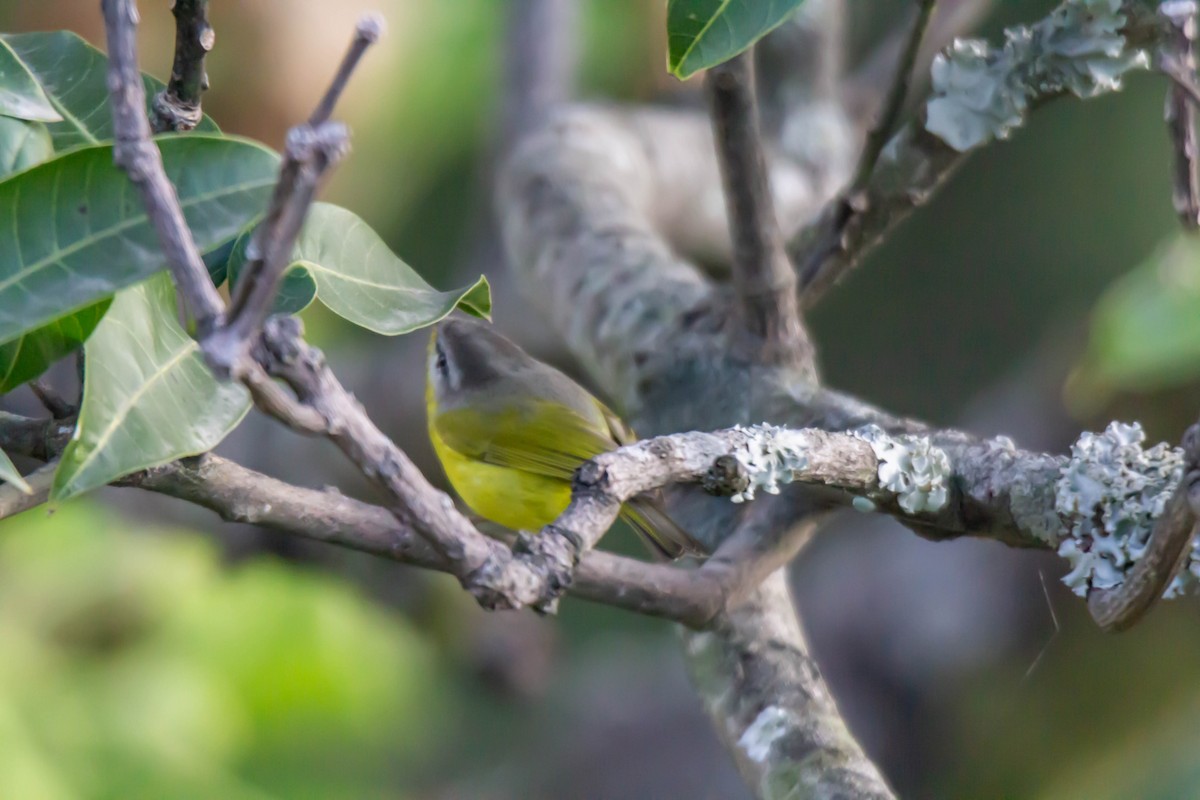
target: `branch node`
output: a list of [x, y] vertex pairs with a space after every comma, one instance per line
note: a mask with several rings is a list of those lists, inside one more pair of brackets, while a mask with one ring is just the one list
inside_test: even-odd
[[745, 491], [750, 485], [750, 479], [742, 462], [735, 456], [731, 454], [725, 454], [717, 458], [704, 476], [701, 483], [702, 487], [707, 493], [718, 496], [733, 496], [738, 495]]

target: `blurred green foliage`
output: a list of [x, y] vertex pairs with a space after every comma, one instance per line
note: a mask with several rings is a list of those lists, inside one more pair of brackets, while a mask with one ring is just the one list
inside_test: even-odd
[[1077, 404], [1092, 408], [1102, 403], [1117, 390], [1151, 392], [1194, 380], [1200, 375], [1200, 240], [1181, 234], [1165, 241], [1144, 262], [1116, 281], [1101, 298], [1092, 315], [1089, 348], [1070, 388]]
[[292, 566], [261, 559], [231, 567], [219, 563], [215, 546], [205, 538], [130, 524], [94, 503], [77, 501], [52, 511], [34, 510], [0, 524], [0, 797], [27, 800], [156, 797], [236, 798], [381, 796], [381, 787], [403, 785], [406, 766], [441, 746], [440, 685], [428, 649], [404, 623], [339, 581]]

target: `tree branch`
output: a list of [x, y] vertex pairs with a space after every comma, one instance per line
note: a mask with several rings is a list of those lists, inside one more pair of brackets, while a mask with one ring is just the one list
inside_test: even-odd
[[720, 619], [712, 631], [683, 633], [684, 645], [693, 682], [718, 733], [725, 742], [746, 782], [759, 798], [820, 797], [882, 800], [895, 797], [875, 766], [866, 758], [837, 712], [835, 704], [808, 649], [794, 612], [785, 572], [780, 569], [763, 582], [745, 603]]
[[1116, 90], [1125, 72], [1150, 66], [1145, 48], [1163, 43], [1163, 24], [1140, 2], [1125, 2], [1118, 11], [1108, 11], [1085, 0], [1066, 0], [1050, 16], [1031, 26], [1010, 31], [1002, 48], [991, 48], [980, 40], [961, 40], [933, 62], [933, 95], [920, 118], [901, 129], [886, 146], [869, 179], [848, 208], [835, 198], [819, 217], [792, 240], [789, 247], [799, 268], [803, 306], [808, 307], [854, 267], [877, 241], [929, 197], [964, 159], [967, 153], [989, 142], [1006, 137], [1024, 122], [1029, 109], [1069, 94], [1085, 98]]
[[33, 472], [25, 476], [25, 480], [32, 491], [28, 493], [9, 483], [0, 485], [0, 521], [34, 507], [44, 504], [48, 500], [58, 462], [55, 460], [43, 465]]
[[215, 43], [215, 32], [207, 21], [208, 0], [174, 0], [172, 11], [176, 21], [176, 37], [174, 63], [167, 87], [156, 95], [153, 102], [153, 127], [156, 132], [193, 130], [202, 119], [201, 95], [209, 86], [204, 64], [205, 58]]
[[1200, 227], [1200, 176], [1197, 171], [1197, 159], [1200, 155], [1200, 139], [1198, 139], [1194, 105], [1200, 101], [1200, 88], [1196, 84], [1197, 59], [1196, 54], [1197, 20], [1198, 8], [1193, 0], [1160, 4], [1159, 13], [1166, 18], [1173, 31], [1169, 41], [1163, 47], [1158, 59], [1158, 68], [1173, 79], [1168, 91], [1164, 114], [1173, 146], [1174, 165], [1173, 176], [1173, 201], [1176, 212], [1185, 229], [1194, 230]]
[[915, 63], [937, 0], [917, 0], [917, 13], [891, 76], [891, 82], [877, 120], [868, 132], [848, 193], [851, 197], [866, 186], [881, 152], [895, 129], [909, 93]]
[[78, 408], [61, 396], [45, 378], [38, 378], [28, 384], [30, 389], [40, 402], [51, 414], [57, 420], [67, 419], [78, 413]]
[[802, 326], [797, 303], [795, 274], [785, 251], [774, 208], [760, 133], [752, 52], [746, 52], [709, 70], [706, 86], [733, 247], [733, 281], [738, 300], [737, 311], [743, 325], [757, 346], [766, 348], [773, 358], [794, 358], [798, 348], [807, 348], [807, 337]]
[[151, 132], [145, 111], [145, 94], [136, 54], [137, 9], [132, 0], [102, 0], [108, 46], [108, 81], [114, 125], [114, 162], [125, 171], [139, 193], [155, 230], [176, 284], [195, 322], [198, 333], [202, 336], [216, 325], [223, 311], [223, 303], [208, 274], [183, 215], [175, 189], [166, 177], [158, 148], [150, 139]]

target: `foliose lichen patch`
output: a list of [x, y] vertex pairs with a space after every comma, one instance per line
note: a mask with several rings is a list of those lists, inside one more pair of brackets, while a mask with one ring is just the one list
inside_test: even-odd
[[945, 507], [949, 499], [948, 486], [952, 472], [949, 458], [943, 450], [933, 445], [928, 436], [909, 435], [892, 436], [876, 425], [867, 425], [853, 432], [855, 436], [869, 443], [879, 461], [878, 476], [881, 488], [896, 494], [898, 504], [906, 513], [936, 512]]
[[931, 74], [933, 98], [927, 104], [926, 129], [962, 153], [994, 139], [1003, 139], [1021, 125], [1030, 106], [1037, 101], [1067, 92], [1085, 99], [1120, 89], [1122, 76], [1133, 69], [1148, 69], [1150, 60], [1144, 50], [1129, 48], [1121, 31], [1126, 21], [1119, 0], [1067, 0], [1046, 18], [1031, 26], [1019, 26], [1005, 30], [1006, 42], [997, 48], [980, 39], [958, 39], [932, 62]]
[[[1084, 433], [1079, 437], [1055, 487], [1055, 507], [1069, 531], [1058, 547], [1058, 554], [1068, 560], [1072, 568], [1062, 580], [1078, 595], [1085, 596], [1089, 588], [1111, 588], [1122, 583], [1129, 567], [1143, 555], [1155, 521], [1164, 511], [1167, 503], [1184, 474], [1183, 452], [1164, 443], [1144, 450], [1145, 433], [1139, 424], [1112, 422], [1103, 433]], [[1184, 572], [1165, 590], [1164, 597], [1175, 596], [1200, 580], [1200, 545], [1195, 544]]]

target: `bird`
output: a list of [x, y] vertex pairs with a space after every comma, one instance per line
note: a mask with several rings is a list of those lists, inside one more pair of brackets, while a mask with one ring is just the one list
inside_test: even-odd
[[[595, 456], [638, 441], [633, 431], [607, 406], [564, 373], [534, 358], [484, 321], [453, 316], [438, 323], [430, 336], [426, 390], [427, 426], [432, 445], [451, 485], [466, 505], [479, 516], [512, 530], [537, 530], [557, 519], [570, 502], [573, 476], [579, 466]], [[623, 505], [619, 516], [637, 531], [654, 551], [669, 560], [701, 551], [694, 539], [668, 516], [662, 505], [661, 491], [636, 496]]]

